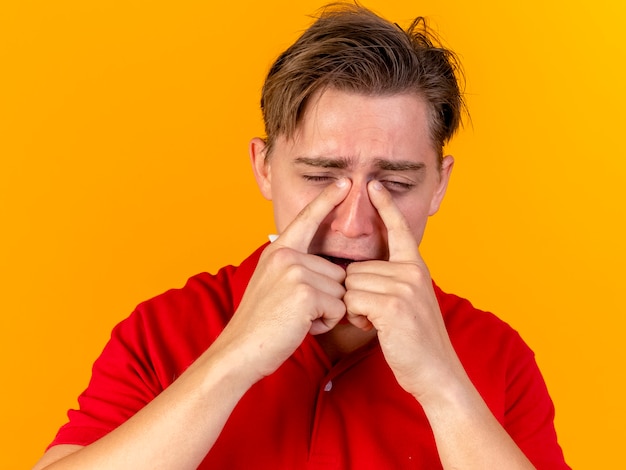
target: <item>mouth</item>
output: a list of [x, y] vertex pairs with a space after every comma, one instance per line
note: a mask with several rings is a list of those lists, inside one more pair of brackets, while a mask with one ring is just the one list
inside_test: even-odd
[[326, 255], [317, 255], [341, 267], [345, 270], [349, 264], [350, 264], [356, 261], [357, 260], [351, 259], [343, 258]]

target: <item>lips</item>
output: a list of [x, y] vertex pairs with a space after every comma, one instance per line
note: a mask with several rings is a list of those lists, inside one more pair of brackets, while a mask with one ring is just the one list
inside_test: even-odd
[[318, 255], [321, 257], [341, 267], [345, 270], [349, 264], [350, 264], [356, 260], [350, 259], [337, 257], [326, 255]]

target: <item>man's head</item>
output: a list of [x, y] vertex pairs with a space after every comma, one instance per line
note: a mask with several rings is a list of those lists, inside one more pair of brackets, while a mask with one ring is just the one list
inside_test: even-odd
[[261, 102], [266, 131], [267, 156], [271, 155], [273, 144], [278, 136], [292, 137], [311, 98], [326, 88], [372, 96], [380, 96], [409, 93], [416, 93], [426, 102], [429, 114], [429, 128], [433, 145], [441, 159], [443, 155], [443, 146], [453, 135], [460, 125], [463, 102], [458, 82], [460, 70], [454, 54], [440, 45], [421, 17], [416, 18], [406, 31], [360, 6], [351, 4], [332, 4], [325, 8], [318, 20], [304, 32], [301, 37], [278, 58], [270, 69], [263, 88]]
[[378, 180], [404, 218], [417, 244], [421, 240], [428, 217], [436, 212], [445, 193], [453, 161], [452, 156], [443, 157], [442, 147], [459, 126], [462, 102], [450, 53], [434, 46], [420, 19], [415, 21], [408, 33], [362, 8], [352, 5], [328, 10], [279, 58], [270, 71], [263, 92], [262, 104], [266, 122], [267, 140], [253, 139], [249, 148], [256, 179], [263, 195], [273, 202], [276, 227], [281, 234], [300, 212], [331, 183], [349, 179], [350, 190], [318, 226], [316, 234], [311, 234], [309, 252], [329, 257], [357, 260], [386, 259], [391, 249], [387, 241], [388, 230], [371, 197], [372, 183]]

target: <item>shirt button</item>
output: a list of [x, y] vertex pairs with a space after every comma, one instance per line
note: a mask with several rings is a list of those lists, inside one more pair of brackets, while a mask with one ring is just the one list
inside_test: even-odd
[[329, 392], [332, 388], [333, 386], [332, 381], [328, 381], [324, 387], [324, 391]]

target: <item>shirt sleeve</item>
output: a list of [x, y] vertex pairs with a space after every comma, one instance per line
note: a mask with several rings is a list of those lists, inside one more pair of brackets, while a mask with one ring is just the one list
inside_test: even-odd
[[109, 340], [98, 359], [94, 363], [91, 377], [88, 387], [78, 398], [79, 409], [68, 410], [68, 422], [60, 428], [54, 440], [49, 447], [60, 444], [89, 445], [113, 430], [130, 418], [162, 391], [163, 387], [158, 378], [155, 369], [151, 367], [146, 338], [139, 325], [142, 321], [137, 311], [115, 327]]

